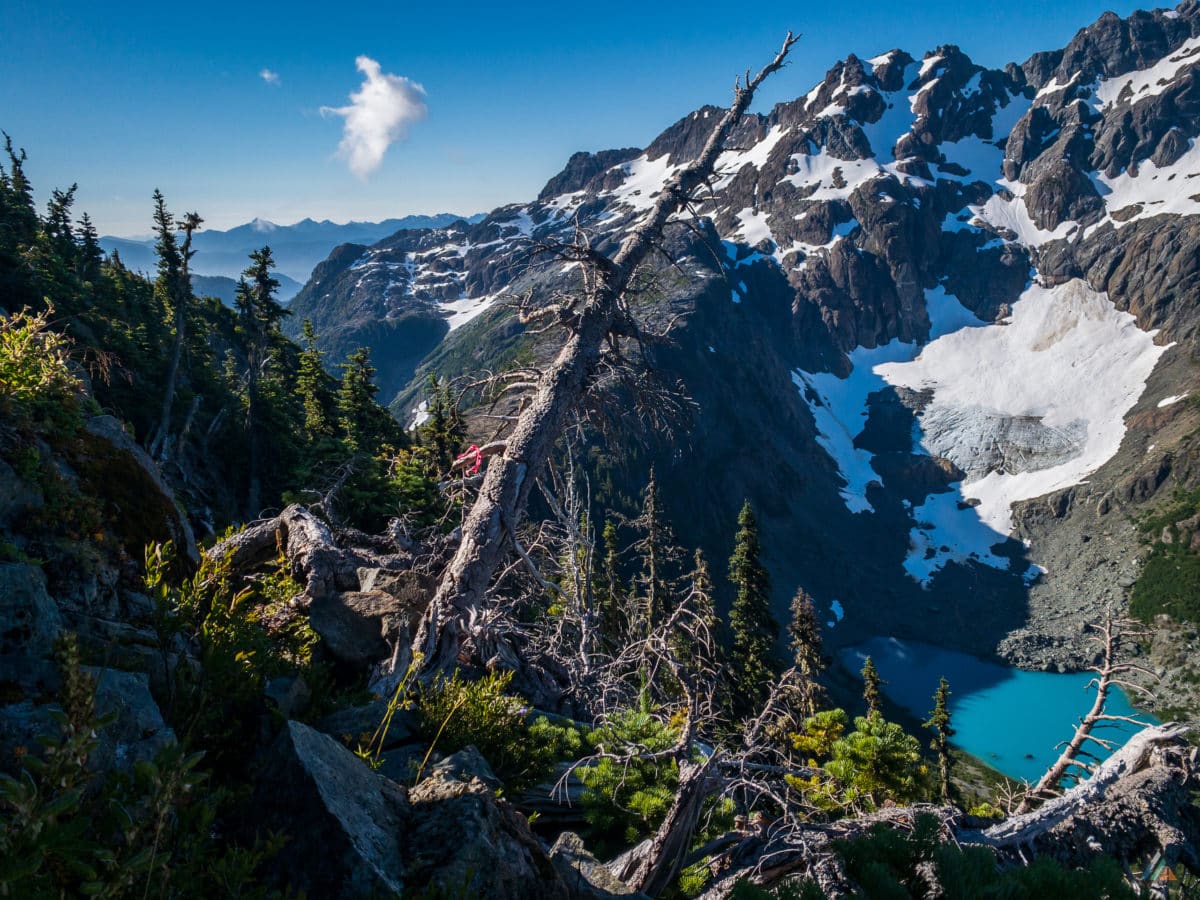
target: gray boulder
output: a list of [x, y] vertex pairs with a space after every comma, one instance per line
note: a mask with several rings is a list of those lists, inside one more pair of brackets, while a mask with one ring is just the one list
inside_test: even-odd
[[311, 698], [311, 692], [304, 678], [298, 675], [288, 675], [269, 679], [264, 686], [264, 696], [285, 719], [291, 719], [301, 715], [308, 706]]
[[40, 489], [22, 479], [10, 465], [0, 458], [0, 529], [6, 529], [13, 525], [26, 510], [41, 507], [43, 500]]
[[136, 762], [151, 760], [162, 749], [175, 743], [176, 737], [164, 720], [158, 706], [151, 695], [148, 676], [144, 673], [127, 672], [106, 668], [83, 667], [83, 671], [95, 680], [95, 711], [98, 717], [111, 717], [112, 721], [98, 732], [98, 744], [89, 762], [96, 771], [106, 771], [111, 768], [129, 772]]
[[[323, 718], [316, 726], [321, 731], [347, 744], [358, 742], [366, 744], [378, 729], [386, 713], [388, 701], [382, 698], [365, 705], [338, 710]], [[413, 741], [416, 737], [417, 725], [415, 714], [407, 710], [399, 708], [393, 716], [388, 729], [382, 740], [382, 749], [387, 750], [393, 747]]]
[[321, 637], [329, 651], [339, 660], [350, 665], [368, 665], [390, 654], [386, 637], [407, 626], [408, 618], [400, 601], [383, 591], [348, 591], [314, 599], [310, 609], [310, 625]]
[[382, 591], [389, 594], [401, 602], [408, 612], [418, 616], [423, 613], [436, 589], [436, 582], [430, 575], [410, 570], [401, 570], [373, 567], [362, 567], [357, 570], [361, 591]]
[[407, 812], [403, 788], [378, 775], [334, 739], [300, 723], [289, 721], [270, 751], [256, 795], [256, 826], [276, 829], [290, 836], [286, 846], [267, 866], [272, 878], [312, 897], [356, 897], [404, 895], [402, 824]]
[[474, 746], [470, 745], [463, 749], [444, 758], [429, 769], [430, 777], [436, 777], [451, 781], [468, 782], [477, 779], [494, 790], [503, 786], [487, 761]]
[[487, 897], [496, 900], [514, 900], [590, 896], [573, 891], [530, 828], [525, 817], [506, 801], [496, 799], [488, 786], [476, 778], [466, 783], [438, 773], [431, 775], [409, 791], [411, 812], [405, 837], [409, 883], [437, 896]]
[[39, 567], [23, 564], [0, 564], [0, 658], [9, 659], [15, 657], [34, 659], [45, 659], [51, 656], [55, 640], [63, 626], [58, 608], [47, 593], [45, 577]]

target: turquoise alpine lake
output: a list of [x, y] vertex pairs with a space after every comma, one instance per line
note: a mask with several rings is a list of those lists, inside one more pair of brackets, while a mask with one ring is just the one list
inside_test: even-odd
[[[940, 677], [946, 677], [951, 693], [952, 726], [956, 731], [952, 743], [1010, 777], [1035, 782], [1062, 751], [1059, 745], [1072, 737], [1074, 727], [1095, 701], [1095, 688], [1088, 686], [1094, 676], [1090, 672], [1062, 674], [1023, 671], [961, 652], [893, 638], [878, 637], [841, 652], [842, 663], [857, 673], [869, 654], [885, 684], [882, 689], [888, 698], [923, 720], [928, 718]], [[1102, 723], [1093, 733], [1119, 746], [1139, 728], [1131, 723]], [[1156, 724], [1155, 718], [1135, 712], [1125, 695], [1118, 690], [1111, 693], [1106, 711], [1113, 715], [1136, 716], [1150, 724]], [[1084, 749], [1102, 759], [1109, 753], [1090, 740]]]

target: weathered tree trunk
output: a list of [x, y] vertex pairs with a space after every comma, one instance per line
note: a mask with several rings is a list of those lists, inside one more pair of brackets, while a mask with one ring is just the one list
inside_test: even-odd
[[175, 337], [170, 365], [168, 370], [159, 422], [153, 442], [148, 449], [152, 457], [162, 462], [169, 455], [170, 437], [170, 414], [174, 399], [183, 349], [186, 337], [187, 304], [192, 294], [190, 276], [190, 260], [194, 254], [191, 248], [193, 232], [199, 229], [203, 220], [194, 212], [185, 216], [183, 227], [185, 238], [181, 248], [182, 275], [174, 298], [175, 306]]
[[305, 507], [294, 505], [288, 507], [277, 517], [257, 523], [217, 544], [205, 553], [208, 558], [225, 562], [233, 572], [241, 572], [266, 562], [281, 554], [294, 574], [305, 586], [304, 591], [295, 599], [303, 607], [341, 591], [358, 589], [357, 569], [361, 567], [379, 567], [385, 560], [369, 548], [344, 548], [338, 546], [328, 525], [311, 514]]
[[641, 860], [628, 880], [630, 885], [650, 896], [657, 896], [669, 887], [678, 876], [693, 839], [705, 799], [712, 793], [712, 775], [720, 761], [720, 753], [715, 753], [699, 764], [684, 762], [680, 763], [680, 783], [675, 800]]
[[1000, 864], [1028, 865], [1037, 856], [1049, 856], [1070, 867], [1085, 866], [1099, 856], [1109, 856], [1130, 870], [1139, 868], [1159, 852], [1168, 865], [1184, 864], [1193, 874], [1200, 874], [1200, 811], [1191, 798], [1200, 786], [1198, 751], [1180, 741], [1187, 728], [1167, 724], [1143, 729], [1094, 771], [1093, 776], [1030, 813], [1014, 816], [983, 830], [968, 826], [961, 809], [923, 805], [885, 809], [871, 815], [825, 824], [803, 824], [761, 835], [751, 835], [721, 856], [724, 874], [703, 893], [704, 900], [724, 900], [740, 878], [767, 887], [788, 876], [804, 875], [816, 881], [828, 897], [852, 896], [857, 887], [850, 883], [833, 848], [832, 840], [860, 838], [881, 822], [898, 829], [911, 829], [918, 815], [932, 815], [940, 821], [945, 841], [990, 847]]
[[465, 639], [473, 635], [490, 581], [502, 557], [506, 536], [515, 530], [535, 480], [560, 435], [567, 414], [580, 404], [616, 318], [618, 303], [639, 267], [657, 244], [670, 217], [685, 206], [696, 190], [709, 178], [731, 130], [740, 122], [762, 80], [781, 68], [795, 40], [790, 32], [775, 59], [744, 85], [736, 85], [733, 104], [716, 125], [699, 157], [680, 171], [666, 184], [653, 208], [626, 238], [612, 261], [596, 259], [590, 265], [593, 280], [568, 339], [551, 366], [542, 375], [530, 402], [520, 415], [503, 453], [490, 460], [481, 490], [464, 523], [460, 548], [444, 573], [437, 592], [413, 643], [414, 653], [424, 654], [424, 670], [429, 674], [454, 667]]
[[1098, 675], [1094, 681], [1096, 692], [1092, 707], [1075, 728], [1075, 732], [1056, 761], [1035, 785], [1026, 793], [1016, 811], [1017, 816], [1029, 812], [1039, 800], [1058, 795], [1060, 782], [1072, 767], [1079, 768], [1078, 758], [1089, 739], [1107, 749], [1112, 749], [1112, 742], [1096, 736], [1093, 731], [1101, 722], [1124, 721], [1136, 721], [1128, 717], [1107, 715], [1105, 709], [1110, 691], [1116, 686], [1137, 687], [1121, 677], [1134, 670], [1153, 675], [1146, 668], [1133, 663], [1120, 661], [1118, 657], [1123, 633], [1132, 623], [1115, 619], [1110, 615], [1102, 626], [1090, 626], [1098, 632], [1102, 658], [1101, 663], [1090, 668]]
[[1016, 815], [984, 831], [978, 841], [1015, 860], [1030, 855], [1050, 855], [1069, 865], [1083, 864], [1100, 852], [1127, 864], [1146, 859], [1155, 851], [1161, 851], [1169, 866], [1181, 861], [1192, 871], [1200, 875], [1200, 812], [1190, 798], [1199, 785], [1196, 750], [1179, 744], [1188, 728], [1169, 724], [1147, 728], [1134, 735], [1123, 747], [1098, 766], [1092, 777], [1031, 812]]

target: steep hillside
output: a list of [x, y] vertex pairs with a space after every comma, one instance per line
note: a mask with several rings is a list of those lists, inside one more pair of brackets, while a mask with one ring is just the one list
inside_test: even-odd
[[[846, 616], [832, 631], [837, 642], [883, 633], [947, 642], [1037, 665], [1079, 663], [1081, 620], [1134, 584], [1143, 547], [1133, 520], [1194, 480], [1196, 409], [1186, 398], [1195, 383], [1200, 186], [1200, 7], [1192, 0], [1171, 11], [1103, 16], [1061, 49], [1000, 70], [983, 69], [950, 44], [916, 59], [902, 51], [840, 61], [810, 93], [745, 122], [687, 228], [680, 226], [639, 307], [650, 320], [674, 321], [672, 345], [653, 349], [654, 365], [681, 382], [696, 404], [695, 421], [650, 453], [685, 540], [726, 558], [720, 538], [744, 496], [759, 508], [780, 610], [799, 584], [813, 592], [824, 611], [838, 601]], [[575, 155], [534, 202], [498, 209], [476, 225], [398, 234], [370, 247], [343, 245], [323, 263], [296, 302], [297, 318], [311, 316], [335, 354], [371, 343], [386, 391], [400, 390], [393, 407], [407, 422], [418, 416], [424, 374], [473, 375], [546, 356], [549, 338], [526, 333], [505, 301], [571, 289], [575, 268], [538, 261], [537, 246], [572, 239], [577, 228], [604, 250], [635, 224], [669, 175], [700, 150], [715, 110], [706, 107], [673, 124], [646, 148]]]

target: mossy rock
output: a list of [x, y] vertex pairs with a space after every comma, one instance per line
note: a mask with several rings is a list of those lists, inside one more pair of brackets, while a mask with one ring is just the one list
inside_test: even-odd
[[81, 495], [101, 500], [104, 530], [114, 541], [136, 558], [149, 543], [172, 541], [182, 556], [198, 565], [199, 557], [193, 533], [185, 515], [162, 480], [149, 456], [121, 427], [114, 417], [102, 416], [89, 420], [76, 445], [71, 462], [79, 478], [78, 485]]

